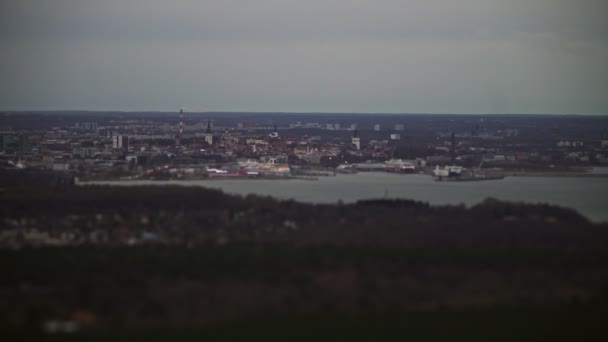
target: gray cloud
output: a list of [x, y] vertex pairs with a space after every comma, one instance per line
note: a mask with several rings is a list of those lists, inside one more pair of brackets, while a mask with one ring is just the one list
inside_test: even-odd
[[603, 1], [533, 0], [500, 1], [496, 0], [401, 0], [315, 0], [301, 1], [279, 0], [170, 1], [66, 0], [44, 1], [23, 0], [0, 3], [0, 74], [5, 81], [0, 86], [0, 109], [173, 109], [183, 105], [210, 110], [404, 112], [427, 112], [606, 113], [608, 109], [607, 89], [608, 29]]

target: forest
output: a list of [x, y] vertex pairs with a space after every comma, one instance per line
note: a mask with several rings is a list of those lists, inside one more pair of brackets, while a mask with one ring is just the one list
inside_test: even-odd
[[126, 338], [132, 334], [159, 339], [163, 336], [237, 340], [247, 338], [252, 331], [272, 339], [310, 340], [316, 331], [329, 339], [370, 340], [383, 337], [424, 337], [428, 340], [462, 339], [475, 340], [563, 340], [607, 335], [600, 318], [605, 316], [608, 291], [608, 225], [591, 223], [573, 210], [551, 206], [512, 203], [489, 199], [475, 206], [434, 206], [410, 200], [369, 200], [351, 204], [315, 205], [255, 196], [240, 197], [202, 188], [148, 186], [144, 187], [75, 186], [70, 180], [51, 173], [4, 173], [0, 196], [0, 334], [36, 337], [48, 331], [54, 322], [73, 322], [78, 332], [91, 338]]

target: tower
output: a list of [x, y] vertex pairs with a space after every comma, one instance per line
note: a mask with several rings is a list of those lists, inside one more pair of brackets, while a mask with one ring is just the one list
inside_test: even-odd
[[274, 123], [273, 127], [273, 131], [268, 135], [270, 139], [271, 138], [278, 138], [279, 136], [277, 129], [276, 123]]
[[353, 146], [358, 150], [360, 150], [360, 138], [358, 137], [358, 133], [356, 129], [355, 128], [351, 142], [352, 146]]
[[183, 109], [180, 108], [179, 121], [179, 130], [175, 138], [175, 144], [179, 146], [180, 145], [181, 145], [183, 137]]
[[213, 143], [213, 134], [211, 130], [211, 124], [210, 120], [208, 120], [207, 129], [204, 135], [204, 139], [207, 144], [212, 145]]

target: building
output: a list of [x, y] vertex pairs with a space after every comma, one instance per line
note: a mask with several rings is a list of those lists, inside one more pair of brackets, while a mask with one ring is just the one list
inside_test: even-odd
[[1, 151], [5, 152], [10, 151], [14, 152], [18, 146], [18, 141], [17, 137], [13, 134], [0, 134], [0, 151]]
[[98, 128], [97, 122], [79, 122], [75, 124], [75, 128], [86, 132], [97, 132]]
[[397, 131], [404, 131], [405, 126], [403, 125], [405, 124], [395, 124], [394, 128], [396, 132]]
[[584, 143], [580, 141], [569, 141], [565, 140], [567, 141], [560, 141], [556, 144], [558, 148], [559, 147], [583, 147], [584, 145]]
[[374, 127], [374, 131], [380, 131], [381, 129], [381, 128], [380, 124], [375, 124]]
[[356, 148], [358, 150], [360, 150], [360, 138], [358, 137], [358, 133], [356, 129], [355, 128], [351, 142], [352, 146]]
[[400, 140], [400, 134], [398, 133], [394, 133], [390, 135], [390, 139], [393, 140]]
[[20, 135], [19, 136], [19, 151], [18, 149], [19, 157], [22, 158], [28, 151], [29, 153], [29, 140], [27, 135], [22, 134]]
[[114, 135], [113, 138], [113, 148], [116, 149], [120, 149], [124, 151], [125, 152], [127, 152], [129, 148], [129, 140], [128, 136], [124, 135]]
[[268, 136], [269, 138], [273, 138], [274, 139], [279, 137], [279, 135], [276, 124], [274, 124], [273, 129], [273, 130]]
[[207, 129], [204, 135], [204, 141], [209, 145], [213, 145], [213, 134], [211, 130], [211, 122], [212, 121], [208, 120], [207, 127]]

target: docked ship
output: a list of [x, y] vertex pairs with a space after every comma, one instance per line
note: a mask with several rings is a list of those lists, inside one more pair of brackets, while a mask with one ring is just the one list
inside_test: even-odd
[[338, 173], [351, 174], [358, 173], [359, 171], [356, 164], [341, 164], [336, 168], [335, 172]]
[[368, 161], [368, 162], [353, 164], [359, 171], [373, 172], [377, 172], [386, 171], [386, 164], [383, 162], [374, 162]]
[[437, 165], [433, 172], [436, 181], [476, 181], [495, 180], [499, 180], [504, 179], [504, 175], [500, 174], [491, 174], [484, 172], [479, 172], [469, 171], [459, 166], [446, 166], [441, 168]]
[[413, 173], [417, 170], [415, 166], [412, 162], [399, 159], [391, 159], [385, 163], [386, 165], [386, 171], [388, 172], [405, 173]]
[[280, 163], [274, 158], [270, 158], [267, 162], [263, 163], [253, 160], [249, 160], [237, 163], [242, 170], [245, 170], [247, 175], [289, 175], [291, 172], [289, 165], [284, 163]]
[[396, 159], [392, 159], [385, 162], [370, 162], [347, 164], [342, 164], [338, 166], [335, 170], [336, 173], [356, 173], [360, 171], [375, 172], [384, 172], [407, 173], [414, 173], [416, 169], [415, 165], [411, 162], [406, 160]]
[[457, 177], [461, 176], [463, 169], [462, 167], [458, 166], [445, 166], [441, 168], [437, 165], [433, 171], [433, 175], [438, 178], [449, 177]]

